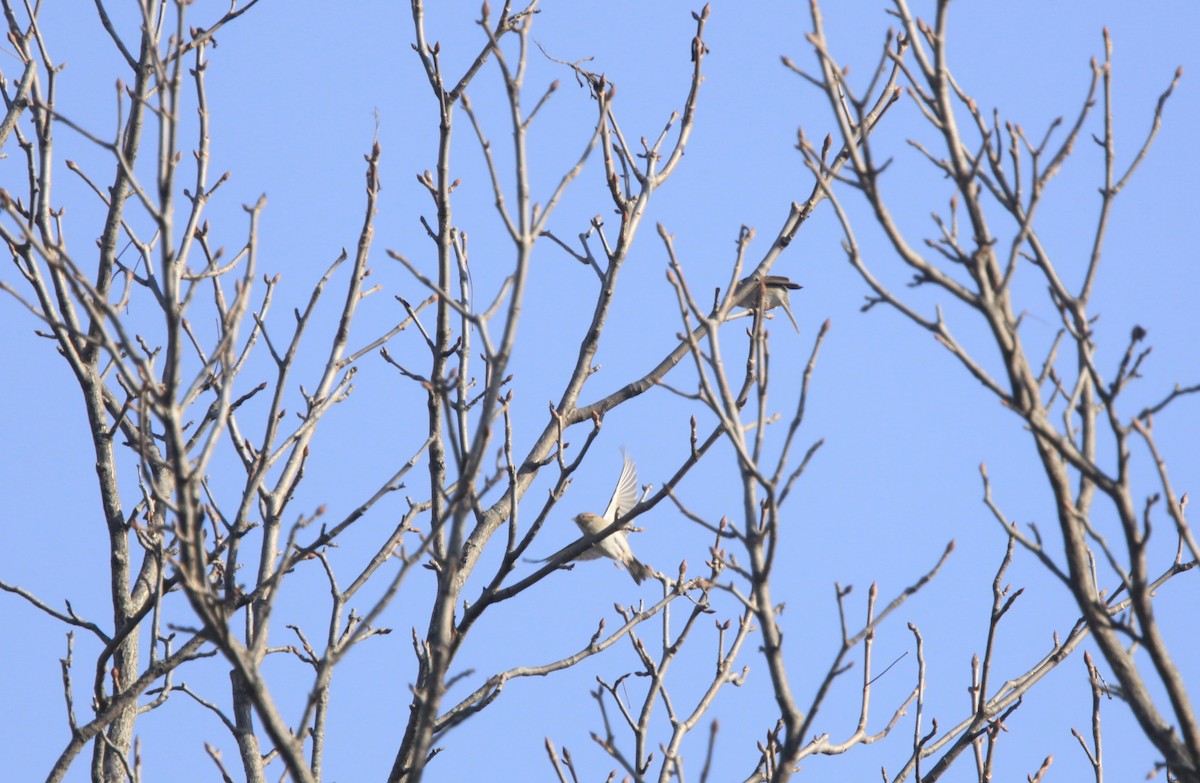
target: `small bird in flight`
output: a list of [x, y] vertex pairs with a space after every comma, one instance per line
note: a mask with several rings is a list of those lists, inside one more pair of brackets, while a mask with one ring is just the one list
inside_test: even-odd
[[799, 328], [790, 308], [789, 291], [800, 290], [802, 286], [783, 276], [769, 275], [761, 278], [748, 277], [741, 280], [737, 285], [734, 296], [735, 304], [750, 310], [757, 309], [760, 304], [766, 310], [782, 307], [798, 334]]
[[[612, 525], [618, 517], [626, 514], [637, 504], [639, 497], [636, 469], [633, 461], [628, 454], [624, 454], [624, 464], [614, 492], [603, 515], [584, 512], [574, 517], [574, 521], [585, 537], [599, 532]], [[576, 560], [590, 560], [605, 556], [624, 565], [637, 585], [654, 573], [650, 568], [635, 558], [629, 545], [625, 529], [618, 530], [594, 544], [591, 548], [576, 556]], [[569, 546], [564, 548], [539, 562], [555, 559]]]

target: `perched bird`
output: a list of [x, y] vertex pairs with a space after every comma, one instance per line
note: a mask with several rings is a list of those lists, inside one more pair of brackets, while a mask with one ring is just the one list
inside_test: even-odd
[[[574, 517], [575, 522], [585, 537], [599, 532], [612, 525], [618, 517], [628, 513], [639, 501], [639, 495], [635, 464], [628, 454], [624, 454], [624, 464], [614, 492], [602, 516], [585, 512]], [[635, 558], [629, 545], [626, 532], [620, 528], [577, 556], [576, 560], [590, 560], [605, 556], [624, 565], [637, 585], [654, 572]], [[567, 548], [565, 548], [539, 562], [555, 559]]]
[[768, 310], [778, 307], [782, 307], [798, 334], [799, 328], [790, 308], [789, 291], [800, 290], [802, 286], [783, 276], [769, 275], [761, 278], [748, 277], [739, 281], [735, 290], [734, 299], [736, 305], [752, 310], [758, 308], [761, 300], [763, 308]]

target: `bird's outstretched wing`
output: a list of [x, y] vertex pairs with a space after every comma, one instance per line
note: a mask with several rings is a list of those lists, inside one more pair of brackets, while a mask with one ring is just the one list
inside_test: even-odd
[[623, 452], [624, 464], [614, 492], [603, 515], [604, 520], [610, 524], [616, 520], [618, 515], [627, 514], [637, 503], [639, 499], [638, 485], [635, 465], [629, 454]]
[[768, 286], [781, 287], [790, 290], [800, 290], [802, 286], [792, 281], [787, 277], [778, 275], [767, 275], [764, 279]]

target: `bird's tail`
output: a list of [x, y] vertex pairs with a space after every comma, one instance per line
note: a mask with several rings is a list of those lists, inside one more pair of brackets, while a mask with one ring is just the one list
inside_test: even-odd
[[799, 327], [797, 322], [793, 315], [788, 302], [785, 299], [781, 304], [787, 316], [798, 334], [800, 333]]
[[631, 557], [625, 564], [628, 571], [636, 584], [641, 584], [642, 581], [653, 576], [653, 570], [633, 557]]

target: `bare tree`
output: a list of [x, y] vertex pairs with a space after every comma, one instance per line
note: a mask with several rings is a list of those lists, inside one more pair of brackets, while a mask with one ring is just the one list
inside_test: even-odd
[[[1128, 409], [1122, 395], [1149, 355], [1144, 328], [1134, 324], [1120, 361], [1111, 372], [1100, 367], [1090, 305], [1114, 202], [1146, 155], [1161, 125], [1164, 107], [1183, 73], [1179, 69], [1157, 101], [1149, 133], [1129, 161], [1119, 163], [1113, 129], [1111, 40], [1106, 29], [1104, 60], [1092, 62], [1092, 81], [1074, 121], [1056, 138], [1057, 120], [1039, 140], [996, 111], [990, 116], [961, 88], [947, 65], [949, 0], [938, 1], [933, 23], [918, 18], [903, 0], [894, 3], [902, 33], [884, 52], [874, 79], [863, 90], [850, 85], [824, 37], [821, 9], [814, 0], [811, 9], [819, 71], [814, 77], [786, 62], [825, 93], [835, 118], [850, 172], [842, 182], [865, 199], [897, 258], [913, 270], [912, 286], [933, 288], [983, 321], [991, 340], [971, 348], [956, 337], [940, 306], [929, 315], [881, 282], [859, 247], [851, 218], [834, 188], [825, 188], [844, 230], [846, 256], [871, 290], [864, 311], [883, 304], [927, 331], [991, 394], [1016, 415], [1032, 435], [1034, 451], [1056, 502], [1052, 514], [1061, 533], [1061, 553], [1054, 552], [1035, 524], [1026, 532], [1006, 517], [993, 499], [986, 469], [981, 467], [986, 503], [1013, 543], [1034, 554], [1069, 590], [1082, 614], [1079, 628], [1092, 636], [1116, 682], [1114, 688], [1162, 757], [1169, 779], [1200, 780], [1200, 739], [1193, 705], [1153, 611], [1153, 591], [1170, 577], [1193, 568], [1200, 553], [1184, 514], [1187, 497], [1177, 497], [1151, 431], [1151, 417], [1200, 386], [1177, 386], [1152, 406]], [[885, 76], [900, 70], [912, 100], [934, 132], [932, 145], [911, 144], [951, 185], [948, 214], [934, 213], [936, 236], [915, 243], [890, 215], [884, 158], [871, 135], [871, 109], [883, 96], [899, 94]], [[1101, 92], [1104, 131], [1093, 138], [1104, 151], [1099, 203], [1090, 258], [1077, 280], [1061, 272], [1035, 221], [1044, 194], [1074, 149]], [[925, 777], [934, 779], [976, 737], [1003, 718], [1005, 702], [989, 702], [986, 664], [977, 683], [977, 714]], [[1061, 320], [1061, 328], [1048, 350], [1033, 356], [1021, 336], [1022, 314], [1048, 308]], [[1152, 563], [1147, 546], [1159, 502], [1179, 539], [1173, 562]], [[1131, 465], [1138, 440], [1157, 469], [1158, 486], [1137, 490]], [[802, 137], [801, 151], [818, 182], [831, 170], [827, 144], [820, 151]], [[1017, 301], [1013, 279], [1019, 274], [1038, 276], [1046, 296], [1044, 301]], [[1120, 544], [1110, 543], [1095, 520], [1097, 499], [1120, 521]], [[922, 758], [951, 740], [930, 736], [916, 747], [910, 766], [920, 774]], [[996, 377], [987, 369], [997, 356], [1004, 375]], [[1136, 652], [1144, 651], [1149, 660], [1139, 663]], [[1104, 587], [1105, 573], [1115, 582]]]
[[[710, 7], [693, 12], [689, 76], [657, 136], [636, 138], [622, 123], [615, 82], [585, 59], [563, 62], [533, 42], [539, 3], [481, 5], [476, 47], [455, 71], [427, 31], [423, 2], [412, 0], [413, 49], [425, 75], [436, 133], [435, 165], [416, 177], [432, 203], [422, 249], [374, 249], [385, 150], [377, 139], [365, 156], [361, 229], [290, 315], [276, 313], [276, 270], [262, 270], [259, 227], [267, 200], [245, 206], [246, 226], [210, 225], [207, 209], [230, 175], [212, 176], [205, 72], [217, 33], [259, 4], [254, 0], [196, 24], [188, 2], [139, 2], [136, 24], [125, 25], [96, 0], [99, 23], [128, 70], [118, 88], [119, 128], [111, 137], [55, 98], [59, 63], [38, 22], [39, 7], [1, 0], [22, 76], [2, 85], [7, 108], [0, 143], [24, 168], [0, 189], [0, 230], [18, 274], [0, 287], [31, 314], [67, 364], [82, 394], [108, 544], [111, 621], [94, 621], [5, 581], [0, 586], [69, 628], [61, 675], [70, 735], [46, 776], [55, 781], [87, 762], [93, 781], [141, 780], [135, 725], [172, 700], [189, 700], [217, 718], [238, 750], [236, 773], [215, 744], [205, 746], [222, 779], [323, 781], [335, 673], [354, 647], [390, 633], [385, 612], [402, 602], [422, 618], [411, 634], [410, 704], [394, 735], [388, 781], [420, 781], [439, 751], [437, 740], [501, 699], [510, 681], [553, 675], [627, 643], [641, 668], [597, 685], [598, 745], [630, 780], [713, 779], [719, 693], [747, 681], [749, 661], [761, 661], [773, 697], [752, 718], [767, 734], [733, 761], [747, 780], [786, 781], [808, 757], [840, 755], [887, 738], [911, 714], [914, 730], [890, 779], [935, 780], [969, 750], [980, 781], [992, 777], [998, 735], [1030, 689], [1089, 638], [1115, 684], [1087, 657], [1094, 712], [1091, 744], [1076, 734], [1101, 780], [1100, 694], [1119, 695], [1156, 748], [1171, 780], [1196, 781], [1200, 742], [1190, 700], [1152, 607], [1154, 589], [1196, 564], [1197, 547], [1156, 445], [1151, 417], [1198, 387], [1179, 387], [1132, 415], [1118, 403], [1148, 355], [1138, 326], [1111, 378], [1098, 365], [1088, 305], [1111, 204], [1149, 148], [1174, 82], [1162, 96], [1142, 150], [1120, 171], [1111, 129], [1111, 59], [1094, 65], [1092, 91], [1057, 147], [983, 114], [946, 66], [946, 1], [931, 27], [894, 0], [902, 33], [889, 37], [869, 84], [858, 90], [834, 58], [816, 0], [811, 1], [816, 75], [784, 62], [828, 97], [837, 132], [817, 149], [801, 131], [799, 149], [813, 178], [806, 201], [794, 204], [767, 248], [755, 255], [753, 228], [742, 228], [720, 289], [702, 295], [666, 224], [656, 230], [683, 328], [653, 366], [598, 387], [595, 365], [619, 283], [652, 199], [680, 167], [699, 116]], [[824, 205], [842, 222], [847, 257], [871, 290], [865, 309], [888, 305], [928, 332], [1029, 430], [1055, 501], [1063, 552], [1005, 518], [983, 471], [985, 502], [1008, 538], [993, 584], [987, 650], [973, 665], [970, 708], [953, 726], [925, 725], [924, 637], [913, 624], [913, 683], [873, 721], [876, 631], [936, 576], [954, 547], [933, 551], [905, 589], [882, 599], [874, 584], [860, 606], [841, 584], [834, 595], [841, 624], [828, 669], [818, 673], [792, 665], [778, 581], [785, 504], [823, 446], [804, 426], [829, 322], [813, 338], [788, 418], [774, 414], [772, 332], [788, 289], [770, 273], [811, 215]], [[616, 611], [569, 654], [476, 673], [461, 670], [479, 624], [510, 600], [532, 606], [532, 589], [657, 507], [673, 506], [712, 539], [706, 562], [652, 572], [660, 595]], [[692, 413], [690, 440], [662, 487], [641, 486], [637, 502], [526, 573], [523, 565], [588, 456], [611, 410], [643, 404], [652, 389]], [[339, 405], [355, 403], [353, 378], [368, 361], [389, 368], [425, 402], [396, 453], [377, 457], [388, 479], [345, 506], [299, 506], [298, 491], [323, 481], [310, 473], [311, 448]], [[536, 245], [594, 274], [588, 327], [552, 388], [530, 387], [512, 374]], [[1041, 196], [1084, 130], [1100, 88], [1105, 98], [1103, 195], [1090, 266], [1074, 287], [1059, 274], [1033, 223]], [[915, 147], [952, 185], [951, 210], [923, 255], [889, 216], [881, 148], [905, 87], [941, 145]], [[1000, 686], [992, 641], [1018, 595], [1003, 580], [1019, 548], [1032, 553], [1075, 596], [1080, 622]], [[918, 285], [939, 290], [984, 320], [993, 343], [968, 348], [955, 338], [939, 309], [932, 317], [879, 281], [860, 249], [844, 199], [860, 194]], [[495, 287], [476, 290], [468, 232], [455, 209], [462, 147], [480, 153], [508, 248], [486, 247], [489, 272], [507, 259]], [[544, 192], [533, 183], [542, 162], [529, 136], [564, 79], [586, 91], [595, 113], [580, 124], [578, 156]], [[1038, 362], [1023, 345], [1011, 281], [1021, 268], [1041, 276], [1063, 330]], [[719, 445], [735, 454], [737, 506], [715, 515], [691, 506], [679, 483]], [[411, 275], [392, 325], [363, 336], [357, 320], [373, 263], [386, 255]], [[54, 189], [64, 164], [103, 208], [95, 253], [77, 240]], [[316, 577], [323, 581], [328, 610], [318, 618], [279, 617], [282, 588]], [[552, 222], [567, 191], [591, 174], [598, 178], [597, 216], [583, 227]], [[836, 682], [855, 667], [858, 719], [849, 728], [822, 724]], [[1173, 563], [1151, 563], [1146, 544], [1160, 496], [1180, 541]], [[88, 662], [90, 707], [79, 709], [74, 633], [91, 635], [101, 651]], [[99, 169], [56, 158], [58, 135], [80, 136], [105, 156]], [[503, 127], [470, 100], [484, 73], [500, 78]], [[1128, 465], [1137, 442], [1154, 463], [1160, 486], [1138, 495]], [[220, 657], [229, 690], [194, 688], [179, 677]], [[676, 660], [707, 643], [717, 651], [711, 677], [680, 673]], [[1104, 499], [1120, 521], [1124, 550], [1102, 537], [1093, 521], [1095, 500]], [[539, 424], [513, 423], [513, 396], [553, 400]], [[587, 775], [549, 736], [549, 766], [563, 782]], [[532, 60], [552, 62], [562, 79], [526, 92]], [[269, 657], [291, 657], [306, 678], [275, 676]], [[994, 349], [1006, 375], [995, 378], [978, 353]], [[684, 742], [700, 727], [704, 758], [689, 757]], [[413, 586], [421, 570], [433, 572], [432, 594]], [[398, 519], [381, 511], [407, 488]], [[237, 235], [238, 249], [227, 257], [216, 238]], [[253, 382], [247, 367], [269, 367], [270, 381]], [[992, 214], [1014, 227], [1003, 246]], [[539, 476], [551, 486], [544, 498], [529, 493]], [[511, 153], [500, 155], [492, 139], [511, 137]], [[353, 537], [370, 540], [368, 550], [339, 546]]]

